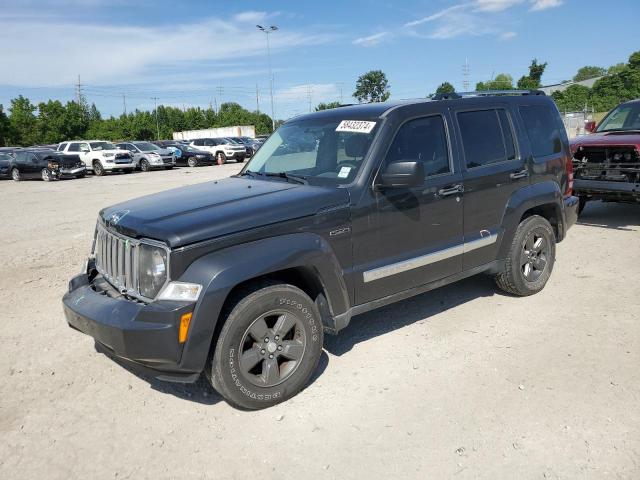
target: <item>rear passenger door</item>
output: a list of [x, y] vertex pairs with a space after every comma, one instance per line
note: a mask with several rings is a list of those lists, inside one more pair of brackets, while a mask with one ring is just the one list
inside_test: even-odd
[[464, 244], [463, 267], [466, 270], [494, 261], [497, 255], [498, 244], [505, 207], [514, 191], [529, 184], [529, 170], [519, 150], [516, 140], [514, 119], [508, 105], [497, 107], [458, 110], [454, 112], [460, 141], [462, 162], [464, 166], [463, 178], [464, 188]]

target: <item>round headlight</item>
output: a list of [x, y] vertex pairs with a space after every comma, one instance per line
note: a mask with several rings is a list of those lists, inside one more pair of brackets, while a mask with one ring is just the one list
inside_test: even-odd
[[139, 293], [145, 297], [150, 298], [154, 298], [167, 281], [167, 254], [166, 250], [160, 247], [144, 244], [140, 244], [139, 259]]

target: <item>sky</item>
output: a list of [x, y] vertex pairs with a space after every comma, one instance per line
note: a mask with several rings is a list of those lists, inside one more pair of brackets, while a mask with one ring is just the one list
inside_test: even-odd
[[275, 117], [283, 119], [306, 112], [321, 102], [354, 103], [352, 96], [358, 76], [372, 69], [382, 69], [388, 78], [393, 99], [425, 97], [446, 80], [462, 91], [465, 79], [463, 66], [468, 63], [470, 89], [479, 81], [486, 81], [503, 72], [511, 74], [515, 80], [527, 72], [532, 58], [548, 63], [542, 83], [551, 84], [572, 78], [578, 68], [585, 65], [607, 66], [626, 61], [632, 52], [640, 49], [636, 34], [640, 5], [639, 0], [459, 0], [289, 1], [63, 0], [0, 0], [0, 103], [8, 107], [10, 99], [22, 94], [35, 103], [55, 98], [64, 102], [74, 98], [79, 75], [83, 93], [106, 117], [135, 109], [152, 110], [155, 103], [179, 107], [206, 106], [234, 101], [250, 109], [271, 113], [267, 36], [256, 25], [279, 27], [270, 37]]

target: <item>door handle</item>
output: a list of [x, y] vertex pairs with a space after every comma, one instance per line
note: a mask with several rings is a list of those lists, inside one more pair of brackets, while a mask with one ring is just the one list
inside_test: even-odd
[[527, 169], [525, 169], [520, 171], [511, 173], [510, 176], [511, 179], [516, 179], [525, 178], [529, 176], [529, 173]]
[[462, 184], [458, 184], [451, 186], [442, 188], [438, 190], [438, 196], [443, 197], [444, 197], [457, 194], [462, 193], [464, 192], [464, 188]]

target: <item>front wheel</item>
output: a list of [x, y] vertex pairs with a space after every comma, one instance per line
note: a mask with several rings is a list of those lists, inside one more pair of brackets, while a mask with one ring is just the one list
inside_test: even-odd
[[41, 176], [42, 180], [47, 182], [52, 180], [53, 179], [53, 175], [52, 174], [49, 170], [48, 168], [43, 168], [41, 172]]
[[95, 175], [98, 176], [103, 176], [105, 175], [105, 171], [103, 166], [102, 165], [99, 161], [95, 161], [93, 165], [93, 170]]
[[225, 154], [222, 152], [217, 152], [216, 157], [216, 159], [217, 165], [221, 165], [225, 163], [227, 159]]
[[22, 180], [22, 177], [19, 170], [17, 168], [13, 168], [11, 172], [12, 178], [14, 181], [19, 182]]
[[550, 277], [555, 262], [556, 240], [554, 230], [546, 219], [538, 215], [534, 215], [523, 220], [518, 227], [514, 236], [505, 264], [504, 270], [495, 277], [497, 286], [505, 292], [520, 296], [526, 296], [534, 294], [542, 290]]
[[145, 159], [143, 159], [142, 161], [141, 159], [140, 165], [141, 171], [145, 172], [149, 172], [151, 169], [149, 162]]
[[323, 331], [321, 319], [314, 303], [302, 290], [289, 284], [265, 283], [246, 290], [237, 296], [234, 303], [228, 308], [225, 322], [217, 341], [208, 371], [208, 376], [213, 387], [232, 405], [239, 408], [253, 410], [266, 408], [291, 398], [304, 388], [315, 371], [322, 351]]
[[191, 157], [187, 159], [187, 162], [188, 166], [193, 168], [198, 166], [198, 162], [197, 158]]

